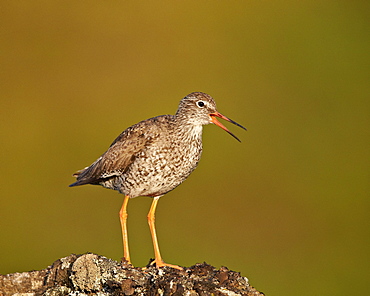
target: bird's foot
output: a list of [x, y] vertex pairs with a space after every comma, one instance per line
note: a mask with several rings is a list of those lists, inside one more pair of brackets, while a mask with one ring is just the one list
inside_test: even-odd
[[129, 265], [133, 266], [133, 265], [130, 260], [131, 259], [127, 259], [124, 257], [121, 258], [121, 263], [126, 264], [124, 265]]
[[177, 265], [170, 264], [166, 263], [162, 260], [153, 260], [150, 264], [150, 265], [154, 265], [155, 264], [157, 268], [165, 267], [165, 266], [176, 269], [181, 270], [183, 270], [183, 268]]

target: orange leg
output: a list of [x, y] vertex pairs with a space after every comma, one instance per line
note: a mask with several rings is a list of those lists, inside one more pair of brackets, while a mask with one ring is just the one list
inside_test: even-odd
[[167, 266], [178, 269], [183, 270], [180, 266], [164, 263], [161, 256], [158, 243], [155, 226], [155, 212], [158, 201], [160, 197], [160, 196], [154, 198], [150, 209], [147, 217], [149, 225], [153, 243], [155, 256], [155, 260], [154, 262], [158, 268], [160, 267]]
[[127, 216], [128, 218], [127, 209], [127, 205], [129, 200], [129, 196], [127, 195], [125, 195], [123, 203], [120, 211], [119, 214], [121, 225], [123, 242], [124, 254], [124, 259], [130, 264], [131, 264], [129, 252], [128, 240], [127, 223]]

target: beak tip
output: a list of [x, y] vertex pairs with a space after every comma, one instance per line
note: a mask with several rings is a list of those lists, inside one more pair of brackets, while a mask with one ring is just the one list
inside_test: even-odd
[[247, 131], [247, 129], [243, 126], [234, 121], [227, 117], [223, 115], [218, 112], [210, 114], [211, 119], [211, 123], [213, 123], [225, 130], [227, 132], [237, 140], [240, 142], [242, 141], [238, 138], [225, 127], [214, 117], [218, 117], [230, 122], [234, 124]]

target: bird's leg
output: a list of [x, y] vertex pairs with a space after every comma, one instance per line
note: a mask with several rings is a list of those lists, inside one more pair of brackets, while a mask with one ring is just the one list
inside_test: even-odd
[[129, 196], [127, 195], [125, 195], [123, 203], [121, 208], [119, 214], [121, 225], [123, 242], [124, 254], [124, 259], [130, 264], [131, 264], [129, 252], [128, 240], [127, 223], [127, 216], [128, 218], [127, 209], [127, 205], [129, 200]]
[[179, 266], [165, 263], [162, 259], [160, 252], [156, 233], [155, 224], [155, 213], [157, 204], [160, 197], [161, 196], [156, 196], [158, 197], [154, 197], [152, 204], [147, 217], [149, 225], [153, 243], [154, 248], [155, 258], [154, 262], [158, 268], [160, 267], [167, 266], [181, 270], [184, 269]]

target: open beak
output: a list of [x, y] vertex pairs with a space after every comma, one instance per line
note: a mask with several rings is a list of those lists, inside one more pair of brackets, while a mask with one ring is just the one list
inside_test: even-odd
[[222, 124], [215, 118], [218, 117], [230, 122], [246, 130], [246, 128], [234, 121], [225, 116], [218, 112], [216, 112], [214, 113], [209, 114], [211, 118], [211, 122], [215, 124], [227, 132], [237, 140], [240, 142], [241, 142], [239, 138], [237, 137], [231, 132]]

